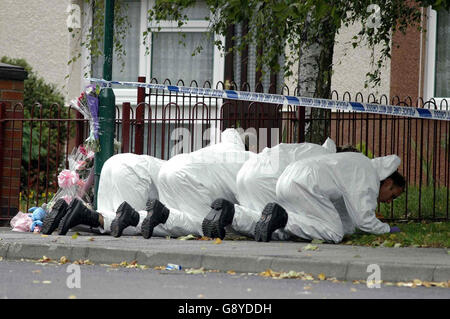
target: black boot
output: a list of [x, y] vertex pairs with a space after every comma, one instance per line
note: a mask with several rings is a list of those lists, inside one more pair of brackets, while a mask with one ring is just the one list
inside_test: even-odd
[[46, 235], [50, 235], [58, 226], [62, 218], [66, 215], [68, 207], [68, 205], [64, 199], [60, 198], [55, 203], [52, 208], [50, 212], [47, 213], [43, 221], [43, 226], [41, 232], [42, 233]]
[[209, 214], [205, 217], [202, 223], [202, 227], [203, 235], [212, 238], [218, 238], [223, 239], [226, 234], [225, 227], [232, 223], [235, 211], [234, 208], [234, 204], [229, 201], [225, 199], [216, 199], [211, 205], [211, 210]]
[[156, 199], [148, 201], [146, 211], [147, 209], [147, 216], [144, 220], [142, 224], [141, 231], [143, 237], [147, 239], [152, 236], [154, 227], [162, 223], [163, 225], [167, 221], [170, 212], [168, 208], [158, 200]]
[[131, 207], [127, 202], [123, 202], [119, 207], [116, 212], [116, 216], [111, 224], [111, 235], [115, 237], [120, 237], [124, 229], [129, 226], [137, 226], [139, 222], [139, 216], [138, 212]]
[[255, 229], [255, 241], [262, 241], [266, 242], [270, 241], [272, 233], [276, 230], [285, 226], [288, 220], [288, 216], [284, 208], [279, 205], [275, 203], [270, 203], [265, 206], [260, 219], [257, 223]]
[[67, 213], [61, 220], [59, 227], [59, 235], [66, 235], [69, 230], [74, 227], [81, 224], [93, 227], [100, 227], [99, 217], [99, 213], [95, 211], [88, 208], [80, 199], [74, 198], [70, 204], [68, 208]]

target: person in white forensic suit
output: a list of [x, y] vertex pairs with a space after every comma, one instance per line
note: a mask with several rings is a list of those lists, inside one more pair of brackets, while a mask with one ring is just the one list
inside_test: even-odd
[[[218, 198], [212, 203], [210, 212], [205, 218], [203, 222], [203, 231], [205, 236], [213, 238], [224, 238], [226, 234], [226, 227], [231, 224], [232, 230], [249, 237], [253, 237], [256, 225], [266, 204], [272, 202], [276, 201], [276, 188], [277, 180], [288, 165], [298, 160], [315, 156], [336, 153], [336, 146], [333, 140], [328, 138], [323, 145], [308, 143], [282, 143], [270, 148], [268, 146], [261, 152], [247, 161], [239, 171], [236, 178], [238, 203], [233, 203], [224, 198]], [[285, 234], [279, 231], [275, 234], [280, 239], [287, 239]]]
[[151, 202], [148, 216], [143, 223], [142, 234], [145, 239], [154, 236], [168, 236], [177, 237], [191, 234], [203, 237], [202, 222], [211, 209], [211, 202], [218, 197], [222, 197], [233, 203], [237, 203], [237, 197], [236, 176], [244, 163], [257, 154], [246, 150], [242, 137], [236, 129], [226, 129], [221, 136], [221, 142], [187, 154], [181, 154], [174, 157], [162, 166], [158, 177], [160, 198]]
[[187, 154], [178, 154], [166, 162], [146, 155], [141, 167], [131, 159], [137, 159], [137, 155], [131, 154], [114, 156], [105, 163], [101, 174], [98, 195], [98, 211], [91, 210], [78, 199], [73, 200], [67, 209], [58, 209], [66, 212], [60, 219], [59, 234], [64, 235], [69, 229], [81, 224], [100, 229], [101, 232], [108, 233], [118, 238], [124, 233], [128, 235], [142, 234], [146, 238], [150, 238], [155, 227], [155, 235], [176, 237], [188, 234], [201, 235], [201, 222], [210, 209], [209, 204], [219, 194], [234, 202], [236, 191], [235, 181], [236, 175], [243, 163], [255, 154], [247, 151], [238, 130], [228, 129], [221, 133], [221, 142]]
[[[300, 160], [289, 165], [277, 181], [276, 190], [277, 201], [266, 206], [261, 217], [256, 226], [254, 238], [258, 241], [269, 241], [274, 230], [281, 228], [289, 235], [308, 240], [317, 239], [333, 243], [341, 242], [345, 234], [354, 232], [355, 228], [374, 234], [380, 234], [401, 231], [396, 227], [391, 227], [377, 218], [375, 212], [379, 202], [389, 203], [402, 194], [405, 186], [405, 179], [397, 170], [401, 162], [398, 156], [392, 155], [370, 159], [362, 154], [349, 152], [321, 156]], [[333, 203], [343, 201], [348, 218], [343, 219]]]
[[111, 226], [118, 212], [133, 207], [139, 211], [140, 218], [131, 221], [134, 226], [126, 228], [125, 234], [130, 235], [140, 234], [141, 221], [147, 216], [146, 208], [149, 201], [158, 197], [157, 179], [160, 168], [165, 161], [151, 156], [128, 153], [113, 155], [103, 164], [99, 182], [97, 202], [97, 211], [90, 209], [78, 198], [73, 199], [69, 205], [62, 199], [58, 200], [44, 220], [45, 227], [41, 230], [45, 234], [50, 234], [58, 228], [58, 233], [63, 236], [72, 228], [81, 225], [96, 228], [102, 233], [111, 234]]

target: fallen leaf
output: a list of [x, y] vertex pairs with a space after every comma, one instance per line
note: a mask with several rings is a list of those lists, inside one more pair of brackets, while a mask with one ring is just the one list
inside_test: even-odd
[[77, 239], [79, 235], [80, 234], [76, 233], [74, 234], [73, 234], [71, 238], [73, 239]]
[[310, 290], [313, 288], [310, 286], [306, 286], [302, 289], [306, 290]]
[[326, 241], [318, 239], [314, 239], [310, 242], [313, 244], [322, 244]]
[[202, 267], [198, 269], [187, 269], [184, 271], [188, 274], [201, 274], [205, 273], [205, 271], [203, 267]]
[[89, 241], [93, 241], [96, 240], [92, 237], [88, 238]]
[[192, 240], [197, 239], [197, 237], [191, 234], [190, 234], [186, 236], [178, 237], [179, 240]]
[[71, 295], [67, 298], [70, 299], [75, 299], [78, 298], [74, 295]]
[[314, 251], [318, 249], [318, 246], [313, 245], [309, 244], [302, 249], [306, 250], [310, 251], [308, 250]]
[[65, 264], [69, 262], [69, 260], [64, 256], [62, 256], [59, 261], [60, 264]]
[[45, 237], [44, 238], [49, 236], [47, 235], [42, 234], [41, 237]]
[[42, 281], [43, 284], [51, 284], [51, 281], [45, 280], [47, 281]]
[[318, 275], [318, 279], [321, 280], [325, 280], [326, 278], [325, 274], [321, 273]]
[[219, 238], [216, 238], [214, 242], [214, 244], [221, 244], [222, 242], [223, 241]]
[[235, 275], [236, 273], [236, 272], [232, 270], [230, 270], [226, 272], [228, 273], [226, 274]]
[[43, 258], [39, 259], [39, 262], [43, 263], [47, 263], [51, 261], [51, 259], [46, 256], [43, 256]]

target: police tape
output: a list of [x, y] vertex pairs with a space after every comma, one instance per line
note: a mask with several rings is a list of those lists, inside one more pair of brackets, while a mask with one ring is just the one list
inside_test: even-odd
[[142, 88], [164, 90], [181, 94], [188, 94], [215, 98], [237, 100], [251, 102], [265, 103], [281, 105], [287, 105], [311, 107], [334, 110], [348, 111], [386, 115], [398, 116], [423, 119], [445, 120], [450, 122], [450, 110], [445, 110], [429, 109], [404, 106], [382, 105], [381, 104], [343, 101], [337, 101], [328, 99], [314, 98], [252, 92], [247, 92], [232, 90], [221, 90], [209, 88], [203, 88], [179, 86], [151, 83], [116, 81], [107, 81], [102, 79], [90, 78], [88, 80], [92, 83], [96, 83], [103, 87], [112, 87], [112, 85], [118, 85], [128, 87]]

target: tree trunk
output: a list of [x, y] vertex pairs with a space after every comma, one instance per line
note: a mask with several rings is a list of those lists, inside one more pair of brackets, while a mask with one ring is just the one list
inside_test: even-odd
[[[334, 43], [336, 28], [333, 22], [329, 18], [324, 18], [319, 25], [319, 30], [312, 30], [313, 27], [307, 26], [302, 37], [302, 44], [299, 54], [298, 83], [298, 95], [303, 97], [326, 98], [330, 98], [331, 94], [331, 83]], [[315, 143], [322, 144], [330, 134], [330, 121], [331, 111], [317, 108], [308, 108], [306, 111], [307, 122], [306, 126], [306, 141]]]

